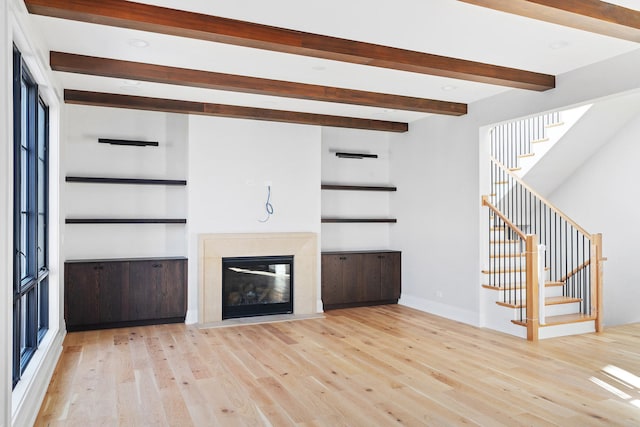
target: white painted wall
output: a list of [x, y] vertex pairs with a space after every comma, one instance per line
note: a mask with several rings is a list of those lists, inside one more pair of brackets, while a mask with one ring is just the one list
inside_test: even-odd
[[[331, 128], [322, 128], [322, 182], [330, 184], [355, 185], [393, 185], [389, 180], [389, 134], [384, 132]], [[323, 190], [322, 195], [322, 203], [321, 212], [323, 217], [341, 217], [354, 218], [361, 217], [386, 218], [390, 217], [390, 203], [394, 193], [386, 192]], [[322, 227], [321, 250], [389, 249], [389, 242], [390, 229], [395, 225], [383, 223], [324, 223]], [[355, 159], [339, 158], [335, 156], [335, 152], [353, 152], [379, 155], [377, 159]]]
[[[503, 121], [586, 102], [595, 99], [640, 88], [640, 50], [558, 76], [555, 89], [540, 93], [521, 90], [514, 90], [469, 105], [469, 112], [465, 117], [455, 118], [433, 116], [410, 124], [409, 133], [391, 136], [391, 161], [390, 178], [399, 189], [392, 204], [392, 212], [398, 216], [398, 223], [391, 231], [391, 246], [403, 250], [403, 292], [401, 303], [472, 324], [482, 324], [480, 307], [481, 259], [486, 256], [486, 242], [480, 238], [480, 224], [486, 224], [486, 212], [481, 209], [480, 194], [486, 193], [486, 161], [480, 162], [480, 152], [487, 149], [479, 144], [482, 127]], [[621, 311], [611, 300], [605, 300], [605, 312]], [[628, 319], [637, 316], [633, 313], [618, 314]]]
[[[223, 118], [189, 116], [188, 225], [189, 253], [189, 292], [187, 322], [197, 321], [198, 289], [198, 234], [207, 233], [320, 232], [320, 127]], [[274, 212], [267, 222], [259, 222], [267, 218], [265, 207], [267, 196], [267, 184], [271, 185], [271, 202]]]
[[[187, 169], [188, 122], [186, 115], [86, 106], [68, 105], [66, 109], [65, 175], [123, 178], [186, 179]], [[187, 189], [183, 186], [65, 183], [65, 216], [70, 218], [87, 217], [128, 218], [187, 218]], [[165, 256], [186, 256], [186, 234], [185, 225], [175, 224], [115, 224], [111, 225], [77, 224], [67, 224], [65, 228], [65, 259], [82, 259]], [[99, 143], [97, 138], [105, 138], [153, 141], [159, 142], [159, 147], [143, 147], [121, 146]]]
[[550, 201], [590, 232], [603, 234], [603, 251], [608, 260], [604, 264], [604, 322], [605, 326], [636, 322], [640, 322], [640, 312], [637, 305], [640, 300], [640, 272], [637, 267], [638, 250], [635, 243], [640, 241], [640, 229], [637, 225], [640, 217], [640, 201], [638, 197], [637, 185], [640, 181], [640, 170], [637, 165], [640, 154], [638, 139], [640, 132], [640, 114], [623, 128], [581, 166], [549, 196]]

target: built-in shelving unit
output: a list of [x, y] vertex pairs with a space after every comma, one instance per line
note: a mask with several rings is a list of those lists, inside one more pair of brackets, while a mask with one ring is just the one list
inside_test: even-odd
[[[397, 191], [397, 187], [391, 186], [376, 186], [354, 185], [330, 184], [324, 183], [326, 184], [321, 184], [321, 190], [355, 191], [368, 191], [391, 192]], [[354, 218], [332, 217], [321, 217], [321, 223], [396, 223], [398, 219], [392, 218]]]
[[187, 185], [187, 180], [148, 179], [134, 178], [120, 178], [98, 177], [74, 176], [66, 176], [66, 182], [85, 183], [114, 184], [123, 184], [146, 185], [154, 185], [183, 186]]

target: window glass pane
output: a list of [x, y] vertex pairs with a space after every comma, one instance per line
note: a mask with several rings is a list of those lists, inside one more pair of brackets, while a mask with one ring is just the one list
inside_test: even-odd
[[37, 171], [36, 170], [37, 179], [37, 249], [36, 247], [38, 271], [45, 268], [46, 261], [47, 241], [46, 229], [47, 219], [47, 207], [46, 203], [47, 185], [46, 151], [45, 149], [47, 141], [47, 111], [45, 106], [39, 102], [38, 105], [38, 137], [37, 142], [38, 148]]
[[45, 159], [45, 151], [47, 136], [46, 121], [47, 123], [47, 113], [46, 108], [43, 104], [39, 102], [38, 105], [38, 157], [41, 161]]
[[[19, 219], [20, 241], [20, 246], [18, 250], [20, 253], [20, 278], [23, 279], [29, 276], [30, 271], [29, 266], [29, 203], [29, 162], [28, 158], [29, 154], [29, 150], [21, 146], [20, 153], [20, 204], [20, 215]], [[23, 129], [22, 136], [26, 135], [27, 131]]]
[[28, 177], [29, 173], [28, 162], [28, 156], [29, 152], [26, 148], [22, 148], [20, 155], [20, 208], [22, 212], [26, 212], [28, 207]]
[[27, 213], [21, 213], [20, 218], [20, 248], [18, 248], [18, 255], [20, 258], [19, 262], [20, 264], [20, 280], [25, 279], [28, 275], [28, 261], [26, 252], [27, 250], [27, 239], [28, 235], [27, 222]]
[[48, 320], [49, 312], [48, 308], [49, 292], [48, 277], [40, 281], [38, 292], [38, 332], [41, 333], [48, 329]]
[[21, 147], [27, 147], [27, 131], [28, 109], [28, 89], [25, 81], [21, 79], [21, 133], [20, 131], [21, 139]]
[[38, 229], [37, 231], [38, 239], [36, 251], [37, 253], [38, 271], [43, 270], [46, 266], [46, 241], [45, 214], [38, 214]]
[[26, 294], [21, 297], [20, 302], [20, 355], [22, 356], [25, 352], [27, 348], [27, 321], [28, 305], [27, 296]]

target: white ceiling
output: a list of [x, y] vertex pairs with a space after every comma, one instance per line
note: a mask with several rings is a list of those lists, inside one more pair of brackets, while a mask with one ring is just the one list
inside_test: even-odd
[[[324, 0], [320, 2], [293, 0], [145, 0], [139, 2], [327, 35], [550, 74], [557, 75], [640, 48], [638, 44], [491, 10], [452, 0], [397, 0], [392, 2], [377, 0]], [[512, 89], [491, 85], [254, 49], [32, 15], [33, 22], [49, 50], [259, 77], [469, 103]], [[56, 72], [64, 88], [248, 106], [408, 122], [425, 117], [422, 113], [184, 87]], [[146, 40], [150, 46], [143, 48], [131, 46], [131, 40]], [[632, 2], [637, 7], [638, 0], [611, 0], [628, 8]]]

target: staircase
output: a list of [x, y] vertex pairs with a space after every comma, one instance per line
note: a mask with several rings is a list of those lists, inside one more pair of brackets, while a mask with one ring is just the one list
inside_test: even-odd
[[601, 330], [601, 293], [602, 273], [601, 234], [590, 234], [529, 187], [517, 174], [522, 173], [521, 161], [530, 161], [533, 144], [549, 143], [548, 130], [564, 126], [559, 113], [552, 113], [498, 126], [491, 130], [491, 194], [483, 197], [483, 206], [488, 207], [488, 259], [483, 270], [482, 294], [484, 326], [532, 340], [597, 331]]

